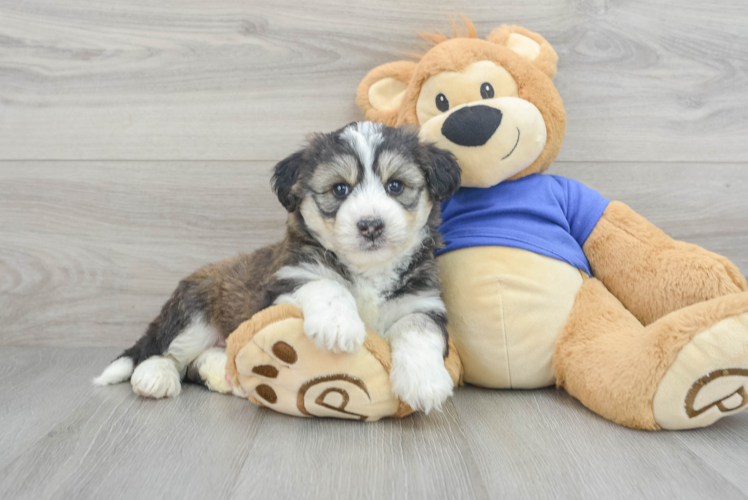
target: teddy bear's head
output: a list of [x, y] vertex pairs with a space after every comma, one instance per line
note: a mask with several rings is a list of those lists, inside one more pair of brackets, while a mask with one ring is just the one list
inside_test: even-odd
[[455, 38], [449, 39], [443, 35], [422, 35], [435, 44], [418, 62], [399, 61], [382, 65], [372, 70], [359, 85], [357, 100], [367, 119], [393, 126], [409, 124], [420, 126], [420, 137], [454, 153], [462, 169], [462, 185], [470, 187], [489, 187], [507, 179], [514, 179], [546, 170], [556, 157], [564, 139], [566, 119], [562, 101], [552, 81], [556, 72], [557, 54], [547, 41], [538, 34], [517, 26], [502, 26], [491, 33], [486, 40], [478, 39], [473, 24], [465, 18], [468, 29], [467, 37], [460, 36], [455, 26]]

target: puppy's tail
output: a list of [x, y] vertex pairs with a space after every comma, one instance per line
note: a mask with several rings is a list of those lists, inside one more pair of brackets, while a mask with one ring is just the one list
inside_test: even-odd
[[126, 355], [122, 355], [105, 368], [103, 372], [97, 378], [93, 379], [93, 384], [99, 386], [103, 386], [121, 383], [129, 379], [133, 372], [134, 368], [134, 360], [130, 357]]
[[136, 366], [141, 362], [151, 356], [157, 355], [161, 355], [162, 351], [152, 335], [145, 334], [131, 347], [125, 350], [120, 356], [107, 366], [101, 374], [92, 381], [94, 385], [103, 386], [116, 384], [127, 381], [131, 376]]

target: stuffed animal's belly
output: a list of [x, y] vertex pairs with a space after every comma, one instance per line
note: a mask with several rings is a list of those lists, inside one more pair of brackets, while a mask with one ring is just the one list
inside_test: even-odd
[[449, 252], [440, 256], [438, 260], [449, 324], [448, 329], [464, 366], [464, 380], [469, 383], [492, 388], [535, 388], [555, 384], [552, 358], [556, 342], [568, 318], [577, 293], [583, 281], [581, 272], [569, 264], [522, 249], [506, 247], [472, 247]]

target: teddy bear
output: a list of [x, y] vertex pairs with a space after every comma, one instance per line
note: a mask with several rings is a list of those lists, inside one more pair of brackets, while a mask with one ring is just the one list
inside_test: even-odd
[[[557, 385], [603, 418], [631, 428], [650, 430], [700, 428], [748, 407], [748, 290], [746, 280], [728, 259], [696, 246], [674, 240], [621, 202], [611, 201], [577, 181], [544, 173], [558, 155], [564, 138], [566, 117], [562, 100], [553, 82], [559, 57], [543, 36], [518, 26], [501, 26], [481, 40], [468, 18], [466, 35], [423, 34], [434, 46], [415, 61], [397, 61], [374, 68], [360, 83], [356, 100], [368, 120], [392, 126], [419, 126], [421, 138], [453, 152], [462, 170], [462, 188], [442, 205], [442, 233], [446, 246], [437, 252], [451, 346], [447, 365], [454, 382], [499, 389], [529, 389]], [[331, 416], [369, 420], [411, 413], [389, 393], [387, 344], [372, 331], [361, 353], [340, 355], [318, 352], [304, 337], [300, 312], [287, 309], [273, 312], [273, 322], [249, 320], [228, 342], [227, 379], [257, 403], [300, 416]], [[292, 348], [294, 363], [289, 364], [273, 352], [276, 344]], [[270, 378], [257, 375], [257, 366], [270, 366]], [[318, 388], [311, 396], [307, 386]]]

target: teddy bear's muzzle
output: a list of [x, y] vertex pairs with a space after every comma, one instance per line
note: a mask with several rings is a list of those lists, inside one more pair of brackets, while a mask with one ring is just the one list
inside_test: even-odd
[[462, 187], [490, 187], [522, 171], [534, 162], [544, 149], [547, 137], [545, 122], [541, 112], [535, 105], [524, 99], [513, 97], [500, 97], [460, 105], [421, 124], [419, 137], [453, 153], [462, 169]]

